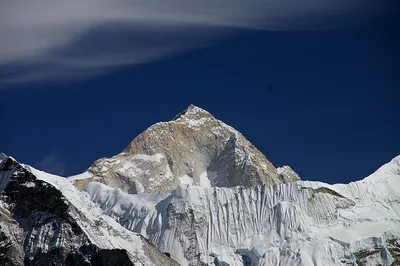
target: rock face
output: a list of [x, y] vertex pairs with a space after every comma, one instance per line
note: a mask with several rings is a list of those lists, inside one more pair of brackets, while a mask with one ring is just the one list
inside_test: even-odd
[[[57, 180], [52, 184], [40, 179], [28, 168], [21, 165], [11, 158], [2, 155], [0, 161], [0, 265], [83, 265], [87, 266], [92, 265], [134, 265], [134, 261], [143, 265], [153, 265], [159, 263], [166, 265], [177, 265], [174, 261], [166, 256], [141, 237], [124, 230], [120, 226], [113, 227], [100, 215], [90, 215], [96, 207], [79, 200], [81, 192], [73, 190], [72, 184], [67, 188], [68, 192], [64, 192], [56, 187]], [[112, 239], [108, 239], [109, 243], [105, 244], [101, 239], [111, 238], [113, 234], [117, 234], [127, 242], [131, 244], [135, 242], [142, 252], [123, 249]], [[109, 236], [103, 232], [94, 233], [95, 230], [99, 230], [96, 226], [100, 226], [112, 234]], [[78, 204], [74, 205], [63, 195], [68, 193], [71, 198], [76, 200]], [[91, 207], [91, 211], [83, 209], [83, 213], [80, 205], [85, 205]], [[153, 257], [149, 258], [146, 254], [151, 253]], [[69, 181], [60, 179], [60, 183]], [[98, 209], [98, 214], [102, 212]]]
[[[123, 152], [111, 158], [103, 158], [96, 161], [88, 170], [93, 177], [90, 181], [97, 181], [111, 186], [120, 188], [124, 191], [130, 193], [162, 193], [171, 191], [181, 184], [191, 184], [206, 187], [216, 186], [223, 187], [243, 186], [248, 187], [258, 185], [290, 182], [298, 180], [298, 176], [287, 171], [279, 171], [241, 134], [231, 127], [216, 119], [208, 112], [191, 104], [185, 111], [178, 115], [171, 122], [163, 122], [155, 124], [135, 138]], [[76, 180], [77, 187], [82, 187], [89, 180]]]
[[[13, 171], [12, 175], [8, 183], [3, 190], [0, 198], [2, 205], [8, 207], [5, 211], [0, 214], [5, 224], [0, 225], [0, 229], [4, 237], [5, 236], [13, 237], [14, 241], [6, 237], [8, 243], [6, 246], [4, 260], [10, 262], [14, 259], [16, 264], [20, 264], [33, 265], [47, 260], [51, 263], [57, 264], [61, 261], [65, 261], [67, 256], [72, 254], [73, 250], [85, 245], [89, 243], [87, 237], [68, 213], [68, 206], [60, 192], [53, 187], [42, 181], [36, 179], [32, 173], [25, 169], [10, 158], [3, 163], [2, 171]], [[70, 245], [62, 245], [62, 240]]]

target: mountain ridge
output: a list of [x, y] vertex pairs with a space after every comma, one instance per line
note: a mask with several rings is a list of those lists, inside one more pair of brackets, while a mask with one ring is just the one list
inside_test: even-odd
[[[342, 261], [356, 265], [396, 265], [400, 260], [400, 216], [400, 192], [400, 156], [397, 156], [364, 179], [347, 184], [336, 184], [332, 185], [313, 181], [299, 181], [283, 184], [257, 186], [248, 188], [240, 187], [217, 187], [209, 188], [187, 185], [181, 185], [170, 194], [159, 195], [139, 194], [127, 194], [117, 188], [112, 188], [96, 182], [89, 183], [82, 189], [89, 199], [122, 226], [145, 237], [163, 252], [169, 254], [182, 265], [196, 265], [200, 262], [210, 265], [246, 265], [246, 261], [256, 265], [314, 265], [341, 265]], [[33, 174], [46, 182], [56, 184], [62, 180], [69, 183], [69, 180], [45, 173], [28, 166], [24, 166]], [[5, 174], [1, 168], [1, 178]], [[111, 221], [106, 219], [104, 226]], [[236, 212], [236, 207], [242, 211]], [[315, 249], [312, 253], [309, 248]], [[282, 249], [286, 252], [277, 251]]]
[[400, 260], [400, 216], [400, 167], [397, 163], [398, 156], [390, 162], [384, 165], [371, 175], [361, 180], [347, 184], [339, 184], [331, 185], [320, 182], [308, 181], [298, 181], [286, 184], [264, 185], [247, 188], [239, 187], [228, 188], [220, 187], [209, 188], [181, 185], [173, 192], [162, 197], [149, 199], [144, 195], [130, 195], [120, 192], [116, 194], [113, 189], [95, 182], [89, 184], [82, 189], [89, 194], [92, 201], [96, 202], [112, 217], [128, 228], [144, 235], [163, 251], [168, 252], [182, 265], [196, 265], [200, 253], [200, 261], [210, 265], [218, 265], [217, 261], [232, 265], [246, 265], [244, 261], [251, 261], [252, 265], [342, 265], [342, 262], [357, 265], [396, 265]]
[[[168, 265], [176, 265], [176, 263], [143, 240], [140, 236], [125, 229], [105, 215], [81, 193], [75, 189], [67, 179], [46, 173], [18, 163], [14, 158], [2, 155], [0, 159], [0, 178], [1, 182], [0, 207], [0, 259], [1, 265], [131, 265], [140, 261], [146, 265], [153, 265], [158, 262]], [[149, 253], [154, 254], [150, 259]]]
[[191, 105], [171, 121], [157, 123], [151, 126], [132, 141], [125, 150], [113, 157], [99, 159], [84, 173], [68, 178], [52, 175], [20, 163], [4, 154], [0, 154], [0, 263], [7, 265], [34, 265], [49, 261], [55, 265], [165, 265], [255, 266], [268, 265], [294, 265], [298, 266], [321, 265], [400, 265], [400, 154], [365, 178], [346, 184], [328, 184], [316, 181], [304, 181], [288, 166], [275, 168], [242, 134], [199, 107]]

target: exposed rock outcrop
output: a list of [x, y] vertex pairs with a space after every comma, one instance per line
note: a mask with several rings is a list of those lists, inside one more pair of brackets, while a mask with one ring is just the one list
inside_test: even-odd
[[[92, 265], [116, 265], [134, 266], [134, 262], [145, 263], [142, 259], [133, 254], [128, 254], [126, 250], [119, 248], [103, 248], [93, 241], [93, 235], [88, 235], [88, 231], [81, 225], [93, 227], [105, 225], [105, 229], [110, 225], [104, 224], [103, 220], [99, 219], [92, 221], [66, 198], [60, 190], [51, 184], [37, 178], [28, 168], [21, 165], [13, 159], [3, 155], [0, 161], [0, 265], [83, 265], [87, 266]], [[145, 249], [152, 253], [154, 261], [164, 260], [165, 265], [177, 265], [174, 261], [159, 251], [148, 242], [137, 236], [138, 241], [142, 242]], [[106, 229], [112, 232], [113, 228]]]
[[215, 119], [210, 113], [191, 104], [185, 111], [175, 117], [173, 121], [157, 123], [143, 132], [132, 141], [125, 151], [111, 158], [103, 158], [96, 161], [88, 170], [92, 177], [86, 180], [81, 179], [75, 180], [75, 184], [80, 188], [89, 181], [95, 181], [119, 188], [129, 193], [159, 193], [170, 192], [179, 185], [188, 183], [195, 185], [225, 187], [242, 186], [249, 187], [254, 185], [284, 183], [298, 180], [299, 176], [288, 171], [278, 171], [259, 150], [254, 147], [241, 133], [219, 120]]

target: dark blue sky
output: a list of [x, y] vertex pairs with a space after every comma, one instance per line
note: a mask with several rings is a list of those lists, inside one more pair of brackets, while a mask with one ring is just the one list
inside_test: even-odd
[[0, 91], [0, 104], [1, 134], [0, 150], [22, 162], [64, 175], [76, 174], [85, 170], [95, 159], [115, 155], [125, 148], [134, 137], [154, 123], [169, 120], [192, 103], [209, 111], [215, 116], [239, 130], [276, 166], [288, 164], [305, 180], [318, 180], [331, 183], [346, 182], [363, 178], [400, 153], [400, 81], [399, 30], [393, 18], [387, 18], [358, 28], [323, 32], [284, 32], [248, 31], [210, 46], [157, 62], [122, 68], [110, 74], [94, 78], [72, 82], [23, 84], [9, 87]]

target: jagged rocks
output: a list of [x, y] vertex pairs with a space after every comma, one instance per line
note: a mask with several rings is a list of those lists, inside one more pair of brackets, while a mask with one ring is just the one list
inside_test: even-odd
[[289, 168], [278, 171], [244, 136], [234, 129], [221, 121], [216, 119], [209, 112], [192, 105], [183, 112], [175, 117], [172, 121], [158, 123], [152, 126], [136, 137], [122, 153], [110, 158], [103, 158], [96, 161], [88, 170], [91, 175], [88, 179], [78, 179], [73, 182], [80, 188], [90, 181], [97, 181], [113, 187], [117, 187], [128, 193], [163, 193], [171, 191], [181, 184], [191, 184], [203, 186], [233, 187], [238, 185], [247, 187], [264, 184], [271, 184], [296, 181], [300, 178]]
[[400, 239], [398, 238], [391, 238], [393, 239], [389, 239], [386, 241], [387, 247], [387, 249], [389, 253], [393, 258], [393, 262], [392, 262], [391, 266], [395, 266], [400, 265]]
[[[130, 230], [139, 232], [150, 239], [159, 249], [170, 254], [183, 265], [197, 265], [201, 264], [216, 265], [339, 265], [343, 262], [355, 265], [357, 260], [365, 265], [396, 265], [398, 260], [399, 214], [399, 206], [398, 202], [400, 183], [398, 167], [399, 156], [365, 179], [345, 185], [341, 184], [331, 185], [319, 182], [301, 181], [282, 184], [255, 186], [248, 188], [239, 186], [228, 188], [214, 187], [210, 188], [182, 185], [169, 194], [159, 195], [132, 195], [93, 181], [84, 187], [91, 200], [100, 206], [117, 221]], [[291, 171], [288, 167], [281, 171]], [[376, 250], [380, 252], [367, 253]], [[386, 239], [393, 239], [386, 243]]]
[[[21, 243], [18, 244], [20, 245], [15, 245], [13, 241], [9, 236], [9, 235], [5, 233], [1, 225], [0, 226], [0, 265], [9, 266], [23, 265], [23, 252], [21, 248], [20, 247]], [[4, 216], [0, 213], [1, 218], [0, 219], [3, 220]], [[14, 232], [15, 235], [18, 232]]]
[[[63, 265], [123, 265], [129, 266], [136, 262], [146, 265], [153, 265], [163, 261], [163, 265], [177, 265], [174, 261], [159, 251], [149, 243], [138, 236], [124, 232], [113, 227], [101, 218], [88, 218], [89, 213], [82, 213], [77, 207], [72, 205], [62, 192], [52, 184], [37, 178], [28, 168], [21, 165], [11, 158], [1, 157], [0, 164], [0, 182], [2, 190], [0, 194], [0, 265], [50, 265], [54, 266]], [[125, 242], [135, 239], [138, 243], [131, 242], [129, 243], [143, 249], [135, 251], [143, 254], [129, 253], [125, 249], [108, 247], [117, 245], [118, 238]], [[68, 193], [79, 193], [70, 195], [71, 199], [84, 197], [78, 191], [74, 192], [71, 188], [75, 188], [71, 184]], [[117, 238], [112, 245], [112, 239], [108, 239], [109, 245], [100, 239], [106, 237], [102, 231], [109, 233], [110, 237]], [[108, 248], [103, 248], [96, 243], [102, 243]], [[61, 178], [58, 182], [70, 182], [66, 180]], [[88, 236], [88, 232], [94, 232], [99, 231]], [[152, 254], [151, 259], [145, 254]], [[95, 244], [92, 239], [98, 239]], [[52, 180], [57, 184], [57, 180]]]
[[33, 174], [9, 157], [4, 163], [1, 170], [12, 171], [9, 181], [0, 196], [0, 201], [8, 206], [7, 210], [10, 214], [9, 221], [5, 224], [16, 222], [23, 232], [25, 239], [23, 243], [24, 261], [24, 265], [32, 265], [43, 260], [54, 261], [53, 265], [62, 265], [66, 255], [81, 245], [88, 243], [88, 239], [74, 220], [68, 213], [68, 205], [60, 191], [48, 184], [36, 178]]
[[68, 254], [65, 260], [65, 266], [86, 266], [93, 265], [116, 266], [132, 266], [134, 265], [127, 254], [126, 250], [118, 249], [108, 250], [100, 249], [94, 245], [84, 245], [77, 251], [73, 253]]

